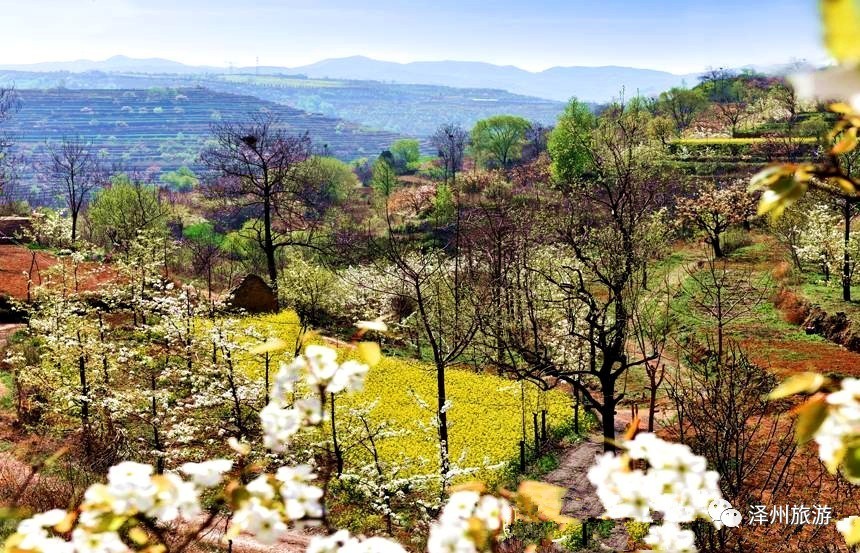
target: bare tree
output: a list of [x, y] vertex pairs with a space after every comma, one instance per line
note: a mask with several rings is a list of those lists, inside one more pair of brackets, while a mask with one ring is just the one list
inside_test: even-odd
[[[668, 429], [682, 443], [689, 445], [694, 452], [706, 457], [720, 475], [720, 484], [725, 498], [735, 505], [756, 504], [763, 496], [776, 497], [787, 492], [791, 484], [792, 463], [798, 447], [779, 415], [773, 416], [769, 413], [766, 396], [776, 384], [775, 377], [766, 370], [753, 364], [737, 346], [731, 345], [723, 357], [712, 356], [690, 363], [671, 378], [668, 391], [677, 413]], [[699, 550], [708, 552], [743, 551], [753, 550], [742, 533], [715, 532], [712, 525], [694, 525]]]
[[751, 106], [759, 96], [759, 91], [750, 84], [750, 75], [743, 74], [739, 75], [729, 70], [723, 69], [709, 71], [700, 77], [703, 87], [714, 106], [714, 114], [729, 130], [732, 137], [735, 137], [742, 122], [746, 121], [751, 114]]
[[751, 272], [731, 268], [725, 259], [718, 260], [710, 256], [705, 262], [703, 269], [687, 269], [688, 278], [683, 285], [686, 293], [690, 297], [689, 308], [685, 312], [697, 318], [704, 324], [713, 324], [717, 345], [716, 358], [721, 359], [725, 351], [726, 334], [728, 327], [747, 318], [765, 301], [767, 288], [766, 283], [757, 280]]
[[[567, 172], [574, 177], [558, 185], [562, 193], [527, 193], [518, 202], [523, 207], [532, 201], [544, 204], [535, 212], [526, 212], [532, 232], [514, 231], [513, 236], [543, 237], [569, 253], [548, 264], [535, 262], [534, 253], [539, 243], [527, 241], [512, 250], [504, 293], [511, 301], [505, 315], [511, 318], [502, 325], [484, 324], [500, 343], [498, 358], [509, 358], [511, 369], [519, 368], [529, 380], [560, 380], [572, 386], [600, 413], [606, 450], [614, 449], [616, 407], [625, 395], [617, 392], [616, 383], [629, 369], [653, 361], [657, 356], [652, 350], [640, 358], [629, 349], [634, 311], [642, 291], [642, 275], [648, 252], [645, 235], [650, 215], [663, 203], [667, 189], [657, 171], [658, 156], [648, 143], [647, 125], [649, 119], [641, 103], [612, 105], [600, 118], [595, 129], [572, 137], [587, 163], [581, 170]], [[558, 341], [567, 344], [561, 348], [582, 351], [581, 363], [559, 355]]]
[[658, 172], [659, 157], [648, 146], [648, 117], [640, 101], [628, 104], [620, 103], [609, 108], [601, 117], [596, 128], [582, 145], [590, 167], [582, 177], [567, 184], [565, 206], [558, 229], [560, 239], [571, 248], [576, 262], [567, 267], [570, 278], [558, 284], [570, 300], [582, 306], [584, 327], [571, 326], [571, 334], [586, 343], [590, 350], [588, 365], [582, 373], [582, 379], [595, 381], [600, 389], [600, 400], [577, 380], [573, 383], [600, 412], [606, 450], [614, 450], [616, 407], [624, 396], [616, 391], [617, 380], [633, 367], [653, 361], [657, 356], [652, 352], [642, 358], [628, 354], [628, 349], [633, 313], [642, 289], [642, 272], [648, 257], [644, 237], [650, 215], [664, 203], [668, 188], [661, 182], [666, 178]]
[[100, 160], [91, 143], [77, 138], [64, 138], [61, 142], [47, 145], [48, 157], [45, 168], [46, 178], [55, 183], [60, 183], [64, 200], [68, 209], [71, 220], [71, 242], [73, 247], [77, 239], [79, 216], [94, 190], [107, 181], [106, 173]]
[[632, 335], [635, 341], [640, 357], [651, 359], [644, 363], [644, 368], [648, 381], [649, 402], [648, 425], [648, 431], [653, 432], [655, 428], [656, 407], [658, 393], [665, 380], [666, 374], [666, 363], [663, 358], [670, 334], [670, 309], [671, 291], [670, 284], [667, 280], [664, 287], [649, 296], [643, 297], [638, 303], [631, 318], [632, 324]]
[[254, 238], [265, 254], [268, 274], [271, 285], [276, 291], [278, 273], [276, 255], [279, 250], [289, 245], [309, 245], [309, 232], [302, 238], [295, 239], [292, 231], [307, 229], [308, 221], [301, 175], [302, 165], [311, 156], [311, 141], [308, 134], [288, 135], [274, 116], [267, 114], [254, 114], [245, 122], [215, 125], [212, 130], [215, 144], [202, 153], [202, 161], [219, 176], [208, 188], [209, 195], [229, 200], [235, 208], [250, 208], [263, 222]]
[[[389, 207], [389, 199], [386, 195], [381, 202], [385, 224], [384, 236], [369, 236], [370, 248], [375, 251], [375, 258], [383, 262], [379, 269], [392, 276], [400, 283], [396, 291], [387, 291], [396, 295], [398, 303], [415, 308], [408, 316], [414, 316], [431, 351], [437, 386], [436, 422], [438, 433], [440, 461], [440, 471], [443, 493], [448, 484], [451, 466], [447, 411], [450, 405], [447, 398], [446, 369], [460, 360], [472, 342], [478, 329], [477, 306], [482, 305], [479, 288], [475, 287], [471, 268], [463, 262], [461, 251], [460, 205], [458, 200], [456, 208], [458, 214], [454, 222], [436, 232], [445, 237], [440, 247], [429, 249], [412, 234], [398, 232]], [[379, 193], [384, 195], [386, 189], [380, 189]]]
[[464, 129], [458, 125], [451, 123], [446, 123], [438, 128], [431, 138], [431, 144], [438, 150], [438, 155], [444, 164], [445, 172], [445, 179], [447, 184], [449, 177], [452, 182], [456, 182], [456, 173], [461, 168], [465, 151], [469, 141], [469, 133]]

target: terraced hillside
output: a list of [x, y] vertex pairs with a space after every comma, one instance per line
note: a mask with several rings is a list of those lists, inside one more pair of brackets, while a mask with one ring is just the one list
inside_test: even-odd
[[13, 71], [0, 71], [0, 86], [14, 83], [17, 89], [63, 87], [78, 89], [98, 89], [202, 86], [224, 92], [251, 95], [306, 111], [357, 122], [370, 127], [417, 137], [430, 136], [441, 122], [454, 122], [470, 128], [477, 120], [502, 113], [516, 115], [545, 124], [553, 124], [564, 108], [563, 102], [509, 93], [503, 90], [480, 88], [456, 88], [433, 85], [402, 84], [336, 79], [309, 79], [299, 75], [207, 74], [185, 75], [149, 75], [93, 72], [81, 73], [59, 72], [41, 73]]
[[369, 130], [355, 124], [317, 114], [313, 114], [251, 96], [227, 94], [197, 87], [181, 89], [164, 88], [143, 90], [74, 90], [64, 89], [42, 90], [20, 90], [21, 109], [10, 121], [9, 129], [26, 161], [21, 170], [21, 185], [15, 195], [40, 203], [50, 203], [54, 194], [47, 185], [36, 180], [34, 166], [43, 157], [46, 142], [70, 136], [80, 136], [92, 141], [111, 161], [133, 170], [169, 171], [184, 165], [196, 168], [199, 152], [209, 138], [211, 125], [220, 121], [240, 120], [249, 114], [264, 111], [275, 113], [285, 126], [298, 133], [308, 131], [319, 149], [345, 160], [378, 153], [399, 137], [395, 133]]

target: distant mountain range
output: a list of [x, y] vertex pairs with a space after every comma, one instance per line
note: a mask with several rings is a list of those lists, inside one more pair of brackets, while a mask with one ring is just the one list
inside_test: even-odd
[[637, 92], [648, 96], [685, 83], [692, 86], [697, 80], [698, 74], [679, 75], [662, 71], [618, 66], [588, 67], [583, 66], [555, 67], [539, 72], [531, 72], [512, 66], [501, 66], [482, 62], [438, 61], [399, 63], [376, 60], [361, 56], [325, 60], [312, 64], [293, 68], [268, 66], [230, 68], [206, 66], [191, 66], [161, 58], [139, 59], [116, 56], [103, 61], [82, 60], [67, 62], [51, 62], [23, 65], [0, 65], [0, 69], [9, 70], [47, 72], [59, 71], [82, 72], [92, 71], [161, 74], [240, 73], [256, 73], [262, 75], [305, 75], [312, 78], [328, 78], [436, 85], [464, 88], [496, 88], [515, 93], [562, 101], [574, 96], [586, 101], [604, 102], [618, 96], [623, 88], [628, 96]]
[[654, 70], [615, 66], [593, 67], [578, 66], [566, 67], [555, 67], [539, 72], [531, 72], [512, 66], [501, 66], [480, 62], [442, 61], [416, 62], [401, 64], [357, 56], [353, 57], [327, 60], [289, 70], [315, 78], [329, 77], [423, 84], [436, 84], [455, 87], [477, 87], [502, 89], [515, 93], [562, 101], [566, 101], [573, 96], [585, 101], [604, 102], [617, 97], [623, 88], [628, 96], [638, 91], [646, 95], [655, 94], [686, 82], [691, 85], [696, 84], [697, 74], [680, 75]]

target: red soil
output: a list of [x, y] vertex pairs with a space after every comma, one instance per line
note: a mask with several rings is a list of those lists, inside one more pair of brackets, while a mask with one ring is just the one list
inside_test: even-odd
[[780, 376], [786, 376], [794, 373], [809, 371], [825, 373], [834, 373], [846, 376], [860, 376], [860, 354], [852, 352], [840, 346], [827, 342], [767, 339], [750, 339], [742, 342], [743, 348], [755, 363], [770, 370]]
[[[32, 281], [34, 287], [45, 283], [48, 278], [46, 270], [58, 263], [58, 258], [49, 253], [29, 250], [21, 246], [15, 245], [0, 245], [0, 296], [6, 295], [21, 300], [27, 300], [28, 284], [27, 273], [32, 271]], [[83, 270], [78, 276], [78, 289], [84, 291], [95, 291], [104, 283], [115, 278], [115, 273], [102, 265], [93, 263], [85, 265]], [[74, 289], [74, 283], [68, 283], [69, 288]]]

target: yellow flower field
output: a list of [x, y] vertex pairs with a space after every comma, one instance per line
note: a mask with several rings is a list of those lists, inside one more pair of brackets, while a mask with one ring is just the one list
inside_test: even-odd
[[[379, 440], [379, 449], [384, 461], [403, 466], [403, 474], [436, 473], [439, 465], [438, 443], [434, 423], [436, 400], [436, 377], [434, 368], [428, 363], [403, 358], [387, 357], [369, 371], [364, 389], [360, 392], [340, 396], [337, 400], [338, 425], [350, 423], [349, 410], [375, 404], [371, 412], [372, 426], [388, 423], [390, 429], [403, 431], [403, 435]], [[502, 463], [517, 458], [522, 434], [521, 387], [519, 383], [492, 375], [451, 368], [446, 373], [447, 394], [451, 405], [448, 412], [451, 461], [460, 469], [479, 469], [469, 477], [492, 481]], [[571, 399], [561, 390], [540, 393], [534, 384], [525, 383], [526, 439], [529, 446], [533, 441], [532, 413], [548, 409], [548, 427], [558, 427], [573, 416]], [[294, 343], [298, 334], [298, 319], [294, 313], [244, 318], [241, 325], [252, 325], [261, 333], [274, 335], [290, 344]], [[259, 357], [252, 364], [255, 373], [263, 369]], [[342, 354], [346, 358], [354, 356], [354, 352], [343, 349]]]

